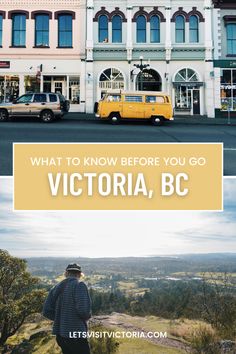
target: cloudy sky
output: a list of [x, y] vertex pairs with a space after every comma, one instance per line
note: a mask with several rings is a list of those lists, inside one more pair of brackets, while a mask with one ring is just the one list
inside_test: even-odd
[[157, 211], [123, 212], [112, 211], [106, 212], [12, 212], [12, 178], [0, 178], [0, 248], [7, 250], [13, 255], [21, 257], [55, 256], [82, 257], [107, 257], [169, 255], [192, 253], [236, 252], [236, 179], [226, 178], [224, 184], [225, 212], [161, 212]]

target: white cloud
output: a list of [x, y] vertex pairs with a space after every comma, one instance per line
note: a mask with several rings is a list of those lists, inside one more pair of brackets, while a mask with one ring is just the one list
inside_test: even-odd
[[[136, 256], [159, 255], [189, 253], [232, 252], [236, 247], [236, 210], [232, 210], [221, 213], [191, 212], [126, 212], [92, 212], [12, 212], [11, 196], [12, 188], [12, 179], [3, 179], [0, 188], [0, 237], [1, 247], [18, 256], [77, 256], [95, 257], [124, 256]], [[225, 181], [227, 198], [227, 204], [233, 205], [236, 188], [236, 179]]]

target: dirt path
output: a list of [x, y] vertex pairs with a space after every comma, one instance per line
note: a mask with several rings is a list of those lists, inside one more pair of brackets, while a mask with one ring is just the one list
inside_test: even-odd
[[[95, 316], [92, 321], [96, 323], [99, 323], [109, 328], [115, 327], [120, 329], [121, 331], [134, 332], [142, 332], [146, 335], [149, 331], [148, 331], [142, 327], [142, 324], [145, 319], [137, 316], [133, 317], [125, 314], [115, 313], [110, 314], [112, 315], [104, 316]], [[149, 338], [143, 339], [158, 345], [184, 350], [188, 352], [189, 347], [182, 342], [176, 339], [168, 338]], [[140, 323], [140, 326], [132, 324], [132, 320], [134, 319]], [[155, 332], [155, 329], [151, 330]]]

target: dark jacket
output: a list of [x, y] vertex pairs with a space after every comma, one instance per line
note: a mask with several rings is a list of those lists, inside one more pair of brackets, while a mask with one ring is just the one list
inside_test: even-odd
[[70, 332], [87, 332], [87, 321], [91, 316], [91, 302], [87, 287], [84, 282], [79, 282], [76, 277], [69, 277], [61, 282], [52, 289], [51, 290], [44, 304], [43, 311], [43, 315], [48, 318], [54, 321], [53, 328], [53, 334], [68, 338], [70, 337]]

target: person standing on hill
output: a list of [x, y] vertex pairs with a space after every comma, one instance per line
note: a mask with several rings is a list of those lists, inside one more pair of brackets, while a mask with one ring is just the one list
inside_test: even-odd
[[43, 308], [43, 315], [47, 318], [54, 321], [53, 328], [53, 332], [56, 336], [57, 343], [61, 347], [63, 354], [90, 354], [90, 349], [87, 337], [87, 333], [88, 329], [87, 322], [91, 316], [91, 301], [86, 284], [80, 280], [82, 274], [80, 265], [76, 264], [69, 264], [66, 269], [65, 274], [66, 278], [54, 287], [49, 293]]

